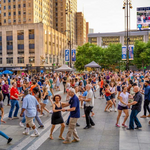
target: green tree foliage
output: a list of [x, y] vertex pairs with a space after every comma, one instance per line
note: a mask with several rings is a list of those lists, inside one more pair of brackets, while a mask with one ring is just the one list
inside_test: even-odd
[[141, 41], [136, 41], [134, 47], [134, 59], [133, 63], [139, 68], [147, 66], [150, 64], [150, 41], [146, 43]]
[[76, 69], [80, 71], [83, 70], [84, 70], [84, 66], [92, 61], [94, 61], [104, 67], [108, 67], [114, 65], [116, 65], [121, 59], [121, 44], [111, 44], [107, 47], [109, 48], [103, 48], [96, 45], [90, 43], [86, 43], [86, 44], [77, 48], [77, 53], [75, 65]]

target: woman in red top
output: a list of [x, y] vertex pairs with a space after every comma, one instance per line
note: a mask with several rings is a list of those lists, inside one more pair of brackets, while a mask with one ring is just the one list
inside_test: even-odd
[[108, 84], [106, 84], [105, 87], [105, 95], [107, 103], [107, 104], [104, 111], [107, 112], [105, 111], [110, 112], [109, 108], [112, 107], [113, 103], [111, 100], [111, 94], [112, 94], [114, 93], [110, 92], [110, 89]]
[[70, 85], [72, 88], [75, 88], [75, 79], [72, 79]]
[[16, 108], [14, 114], [14, 118], [17, 119], [19, 119], [19, 117], [17, 117], [19, 109], [19, 98], [17, 97], [21, 96], [18, 91], [17, 87], [16, 86], [16, 82], [13, 82], [12, 85], [12, 89], [11, 87], [10, 93], [11, 107], [9, 112], [9, 116], [8, 116], [10, 120], [12, 119], [12, 115], [14, 108], [15, 106]]

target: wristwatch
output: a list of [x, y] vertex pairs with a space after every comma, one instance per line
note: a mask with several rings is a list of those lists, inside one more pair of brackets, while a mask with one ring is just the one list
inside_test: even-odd
[[64, 110], [67, 111], [67, 110], [68, 109]]

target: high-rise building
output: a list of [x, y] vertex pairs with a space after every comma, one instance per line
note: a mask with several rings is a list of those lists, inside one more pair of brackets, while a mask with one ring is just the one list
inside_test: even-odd
[[52, 27], [53, 25], [53, 0], [1, 0], [1, 9], [0, 24], [3, 25], [13, 25], [22, 24], [35, 23], [39, 23], [41, 22]]
[[77, 12], [77, 45], [81, 46], [86, 43], [86, 21], [82, 12]]
[[88, 39], [89, 29], [89, 22], [86, 22], [86, 43], [88, 43]]
[[[68, 42], [70, 41], [70, 31], [71, 33], [71, 37], [72, 49], [75, 46], [77, 42], [76, 41], [76, 20], [77, 4], [77, 0], [53, 0], [53, 28], [62, 33], [66, 35]], [[70, 28], [71, 26], [71, 30]]]

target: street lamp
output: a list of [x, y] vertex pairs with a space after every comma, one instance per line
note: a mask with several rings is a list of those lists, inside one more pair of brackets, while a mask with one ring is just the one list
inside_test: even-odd
[[[69, 22], [70, 28], [69, 26], [70, 30], [69, 29], [70, 33], [70, 40], [68, 42], [70, 46], [70, 55], [69, 64], [71, 68], [72, 66], [72, 61], [71, 50], [72, 46], [71, 39], [71, 21], [72, 7], [71, 0], [69, 0], [67, 4], [66, 2], [65, 12], [66, 10], [66, 15], [69, 15]], [[67, 31], [68, 31], [68, 30], [67, 29]]]
[[132, 9], [133, 8], [131, 2], [131, 0], [124, 0], [122, 9], [126, 10], [125, 11], [125, 19], [127, 19], [126, 30], [127, 28], [126, 32], [127, 46], [126, 44], [127, 50], [126, 59], [127, 57], [126, 66], [126, 70], [129, 70], [129, 40], [130, 42], [129, 34], [130, 20], [129, 21], [130, 15], [130, 9]]

